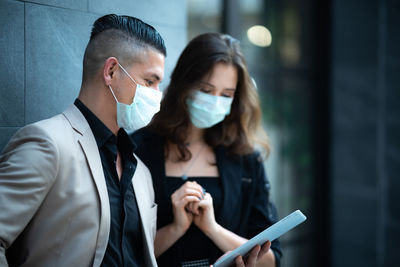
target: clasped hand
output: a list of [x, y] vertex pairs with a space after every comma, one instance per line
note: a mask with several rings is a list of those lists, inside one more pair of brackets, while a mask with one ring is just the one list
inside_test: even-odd
[[[210, 194], [205, 192], [201, 186], [195, 182], [188, 181], [173, 193], [171, 197], [174, 216], [173, 226], [180, 237], [186, 232], [192, 223], [193, 223], [205, 234], [210, 238], [223, 235], [224, 229], [216, 222], [214, 214], [213, 204], [213, 200]], [[235, 260], [235, 265], [238, 267], [254, 267], [260, 259], [269, 251], [271, 242], [267, 241], [263, 246], [257, 246], [252, 249], [248, 256], [244, 259], [239, 255]], [[218, 231], [222, 231], [219, 234]]]
[[218, 229], [214, 214], [213, 204], [213, 200], [210, 194], [204, 191], [202, 187], [197, 183], [188, 181], [172, 194], [171, 198], [174, 216], [174, 224], [177, 231], [183, 235], [191, 225], [193, 223], [207, 235]]

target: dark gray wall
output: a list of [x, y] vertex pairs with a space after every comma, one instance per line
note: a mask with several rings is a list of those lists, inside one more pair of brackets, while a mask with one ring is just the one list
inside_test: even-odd
[[186, 7], [185, 0], [164, 1], [160, 0], [143, 1], [137, 0], [73, 0], [69, 1], [55, 0], [34, 0], [28, 1], [0, 0], [0, 57], [1, 61], [0, 70], [0, 152], [15, 131], [26, 124], [50, 117], [61, 112], [73, 102], [79, 91], [81, 80], [83, 54], [90, 35], [91, 26], [96, 19], [105, 14], [112, 13], [135, 16], [154, 26], [161, 34], [166, 42], [168, 55], [166, 61], [165, 79], [162, 83], [162, 87], [168, 84], [170, 74], [180, 53], [186, 44]]
[[334, 0], [333, 4], [332, 65], [332, 149], [332, 230], [333, 266], [399, 266], [400, 256], [398, 252], [400, 236], [400, 178], [400, 55], [400, 2], [395, 0], [373, 0], [365, 2], [354, 0]]

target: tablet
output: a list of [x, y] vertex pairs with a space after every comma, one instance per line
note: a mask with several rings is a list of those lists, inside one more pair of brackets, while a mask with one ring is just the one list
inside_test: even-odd
[[228, 254], [224, 256], [213, 264], [214, 267], [223, 267], [231, 265], [234, 261], [236, 257], [240, 255], [244, 256], [249, 253], [252, 248], [257, 245], [262, 245], [269, 240], [271, 242], [282, 235], [289, 231], [298, 225], [306, 220], [306, 216], [299, 210], [296, 210], [284, 218], [269, 227], [242, 245], [232, 251]]

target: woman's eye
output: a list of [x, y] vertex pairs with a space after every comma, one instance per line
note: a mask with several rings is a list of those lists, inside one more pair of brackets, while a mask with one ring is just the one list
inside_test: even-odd
[[235, 93], [233, 90], [226, 90], [222, 92], [221, 96], [231, 98], [233, 98]]
[[233, 95], [231, 94], [224, 94], [221, 96], [229, 98], [233, 98]]
[[211, 90], [203, 88], [200, 88], [200, 91], [206, 93], [210, 93], [211, 91]]

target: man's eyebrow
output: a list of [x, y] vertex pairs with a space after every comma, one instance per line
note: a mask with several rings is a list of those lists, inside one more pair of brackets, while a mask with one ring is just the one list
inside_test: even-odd
[[153, 74], [150, 76], [158, 81], [162, 80], [161, 79], [157, 74]]

